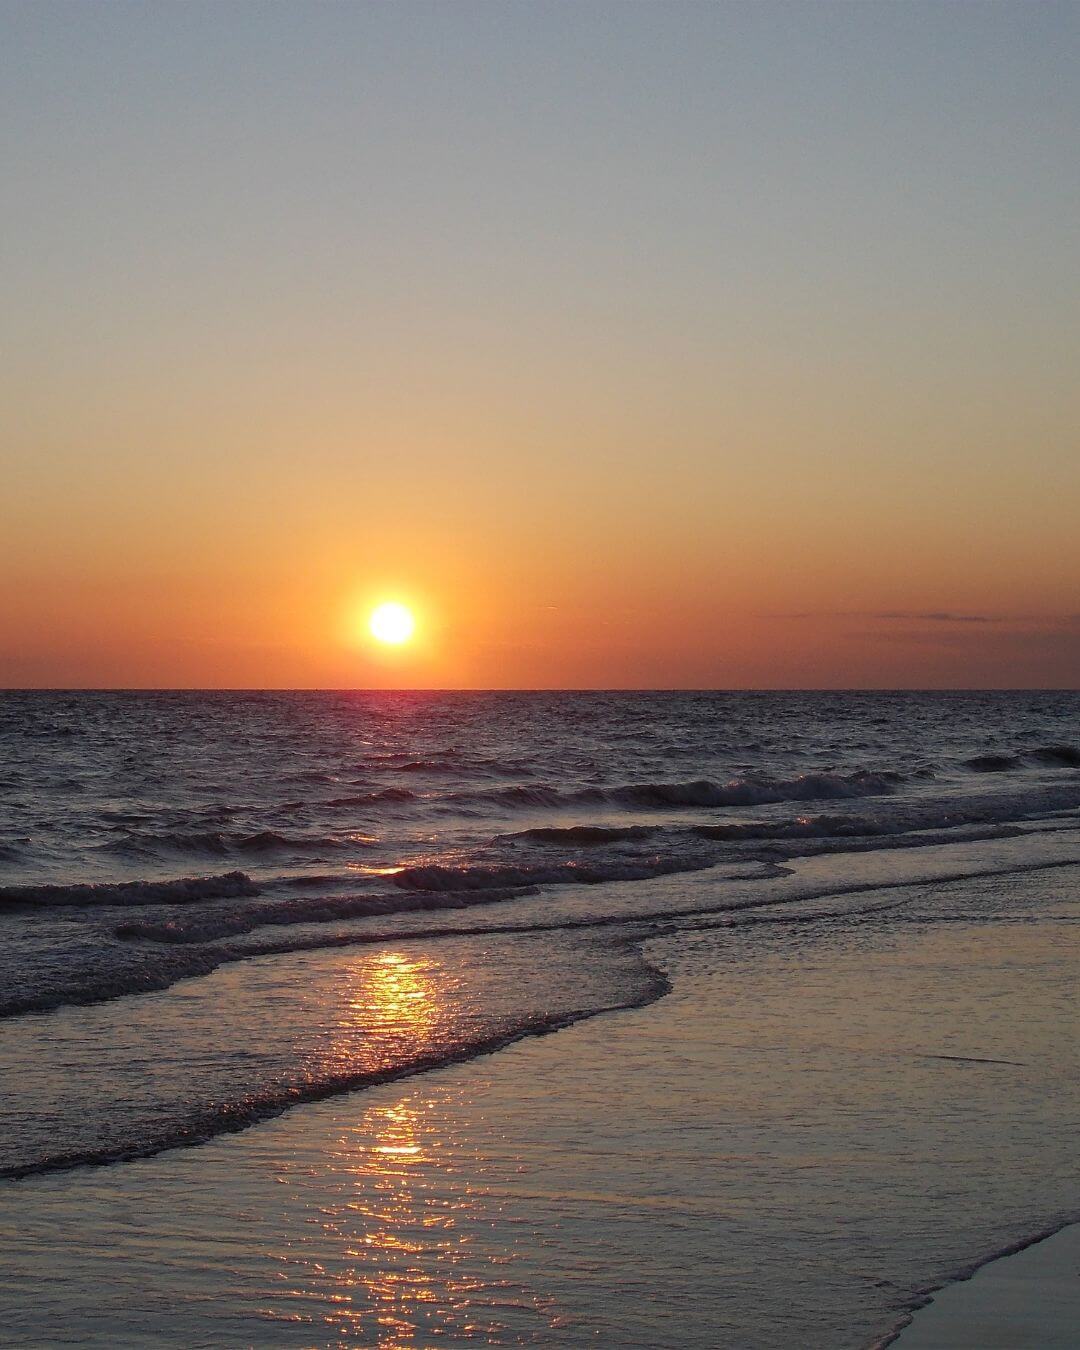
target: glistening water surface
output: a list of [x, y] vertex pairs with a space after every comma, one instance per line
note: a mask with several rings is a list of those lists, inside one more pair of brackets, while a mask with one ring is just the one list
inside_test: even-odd
[[[858, 1347], [888, 1333], [929, 1286], [1080, 1208], [1070, 1142], [1076, 1123], [1077, 695], [682, 695], [16, 694], [2, 697], [3, 1157], [8, 1228], [0, 1300], [11, 1343], [426, 1344], [434, 1338], [489, 1343]], [[107, 1169], [72, 1165], [141, 1157]]]

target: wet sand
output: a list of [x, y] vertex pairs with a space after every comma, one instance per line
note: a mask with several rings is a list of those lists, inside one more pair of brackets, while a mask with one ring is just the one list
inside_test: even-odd
[[970, 1280], [951, 1285], [937, 1293], [931, 1303], [915, 1315], [912, 1325], [893, 1343], [899, 1350], [1075, 1350], [1080, 1343], [1080, 1224], [1074, 1224], [1041, 1242], [982, 1267]]

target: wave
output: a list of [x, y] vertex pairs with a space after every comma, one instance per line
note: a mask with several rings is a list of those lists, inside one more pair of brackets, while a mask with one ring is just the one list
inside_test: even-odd
[[543, 806], [554, 807], [591, 804], [603, 804], [645, 809], [671, 807], [725, 807], [773, 804], [791, 800], [846, 799], [890, 794], [906, 779], [900, 772], [859, 770], [847, 775], [825, 772], [803, 774], [790, 779], [775, 779], [765, 775], [747, 775], [721, 784], [708, 779], [677, 782], [648, 782], [607, 788], [595, 787], [571, 790], [541, 785], [448, 794], [444, 800], [490, 802], [513, 806]]
[[801, 814], [782, 818], [691, 823], [681, 829], [672, 826], [608, 826], [597, 824], [564, 827], [539, 827], [501, 836], [505, 840], [591, 846], [642, 837], [676, 846], [689, 835], [722, 843], [798, 841], [832, 843], [848, 848], [854, 840], [875, 841], [873, 847], [893, 848], [903, 836], [920, 846], [926, 843], [927, 831], [946, 839], [974, 827], [990, 827], [995, 838], [1005, 831], [1036, 828], [1038, 818], [1050, 814], [1070, 814], [1080, 807], [1080, 788], [1072, 781], [1061, 784], [1037, 783], [1019, 790], [979, 795], [955, 791], [931, 797], [903, 798], [891, 797], [888, 803], [873, 803], [859, 810]]
[[[289, 1082], [275, 1081], [237, 1100], [207, 1102], [174, 1121], [156, 1121], [146, 1134], [105, 1145], [71, 1148], [20, 1161], [0, 1170], [0, 1176], [14, 1178], [144, 1157], [178, 1146], [196, 1145], [223, 1133], [239, 1131], [283, 1112], [294, 1106], [411, 1076], [502, 1049], [525, 1036], [546, 1034], [603, 1012], [646, 1005], [670, 991], [670, 981], [643, 956], [638, 944], [651, 928], [649, 920], [719, 914], [725, 910], [752, 908], [748, 905], [711, 905], [659, 910], [653, 915], [589, 917], [559, 925], [531, 925], [504, 931], [524, 932], [615, 923], [628, 925], [617, 944], [636, 953], [637, 975], [615, 993], [594, 1005], [544, 1014], [522, 1014], [494, 1030], [485, 1030], [433, 1052], [404, 1051], [403, 1057], [388, 1065], [353, 1069], [319, 1078]], [[902, 890], [926, 884], [926, 878], [901, 880], [893, 886], [869, 883], [830, 888], [817, 894], [763, 902], [784, 905], [823, 897], [884, 889]], [[784, 915], [744, 917], [737, 922], [808, 922], [851, 916], [845, 909], [820, 909]], [[203, 973], [196, 966], [270, 953], [273, 948], [243, 953], [236, 949], [193, 954], [187, 974]], [[337, 945], [337, 938], [319, 945]], [[865, 912], [884, 908], [880, 903]], [[432, 935], [415, 933], [397, 937]]]
[[169, 831], [165, 832], [139, 832], [126, 834], [99, 846], [101, 852], [124, 856], [141, 857], [160, 856], [164, 853], [225, 857], [231, 850], [224, 835], [214, 831], [194, 832]]
[[[271, 831], [262, 831], [249, 836], [235, 838], [231, 843], [237, 851], [260, 853], [283, 850], [295, 852], [313, 852], [318, 853], [326, 849], [342, 847], [345, 841], [327, 836], [306, 837], [302, 836], [293, 837], [284, 835]], [[357, 839], [353, 838], [349, 842], [355, 843]]]
[[[513, 810], [577, 808], [581, 806], [618, 807], [633, 809], [726, 808], [779, 804], [786, 801], [845, 800], [891, 795], [912, 778], [923, 780], [935, 777], [927, 768], [907, 774], [892, 769], [858, 770], [846, 773], [830, 771], [809, 772], [791, 777], [776, 777], [752, 771], [723, 782], [705, 778], [676, 781], [649, 781], [608, 786], [567, 787], [544, 782], [464, 789], [431, 795], [393, 787], [331, 799], [327, 806], [365, 806], [419, 800], [422, 795], [435, 806], [454, 808], [478, 805]], [[1025, 767], [1023, 755], [985, 753], [963, 760], [964, 767], [975, 773], [1005, 773]], [[1049, 745], [1030, 752], [1028, 759], [1052, 767], [1080, 768], [1080, 749], [1067, 745]], [[461, 765], [438, 761], [411, 761], [397, 766], [403, 770], [457, 771]]]
[[777, 803], [790, 800], [843, 799], [889, 794], [904, 780], [904, 776], [896, 771], [872, 772], [860, 770], [850, 774], [810, 773], [787, 779], [774, 779], [764, 776], [747, 776], [719, 785], [707, 780], [684, 783], [667, 783], [632, 785], [614, 790], [607, 795], [619, 804], [647, 806], [742, 806]]
[[392, 802], [402, 802], [416, 800], [417, 794], [405, 788], [388, 787], [378, 790], [354, 794], [328, 800], [325, 805], [333, 807], [371, 805]]
[[532, 762], [524, 758], [510, 759], [466, 755], [454, 750], [437, 751], [425, 758], [404, 752], [371, 755], [366, 757], [364, 766], [379, 765], [402, 773], [465, 774], [471, 772], [485, 773], [503, 776], [532, 772]]
[[116, 854], [138, 856], [162, 856], [179, 854], [212, 857], [225, 857], [238, 854], [264, 854], [278, 852], [318, 856], [326, 852], [365, 843], [352, 835], [348, 840], [328, 835], [285, 835], [269, 829], [250, 834], [229, 834], [217, 831], [188, 832], [182, 831], [139, 832], [129, 833], [102, 846], [103, 851]]
[[394, 884], [401, 888], [443, 892], [472, 891], [521, 886], [576, 884], [600, 884], [613, 881], [641, 880], [683, 872], [702, 870], [714, 865], [718, 860], [715, 854], [658, 854], [647, 857], [628, 859], [616, 858], [596, 863], [571, 860], [559, 863], [507, 865], [491, 864], [454, 866], [431, 864], [406, 867], [393, 878]]
[[1027, 759], [1046, 766], [1064, 768], [1080, 768], [1080, 748], [1063, 744], [1041, 746], [1028, 752], [1012, 754], [988, 753], [974, 756], [963, 761], [965, 767], [976, 772], [1007, 772], [1023, 768]]
[[1043, 763], [1061, 767], [1080, 768], [1080, 749], [1074, 746], [1058, 744], [1040, 747], [1033, 752], [1033, 757]]
[[114, 931], [117, 938], [179, 945], [209, 942], [250, 932], [264, 926], [286, 926], [323, 923], [409, 912], [451, 910], [518, 899], [537, 894], [536, 886], [516, 886], [474, 891], [391, 893], [311, 899], [285, 899], [210, 913], [158, 921], [131, 921], [118, 926]]
[[[963, 871], [932, 872], [890, 880], [872, 880], [838, 884], [831, 882], [798, 893], [729, 897], [688, 905], [663, 904], [606, 913], [587, 912], [544, 919], [479, 924], [429, 925], [410, 929], [390, 928], [341, 929], [254, 942], [211, 945], [199, 937], [200, 915], [187, 932], [180, 922], [128, 926], [125, 936], [150, 940], [138, 949], [139, 961], [119, 968], [83, 970], [77, 980], [68, 971], [63, 984], [36, 988], [32, 992], [0, 994], [0, 1019], [76, 1006], [106, 1002], [115, 998], [161, 991], [181, 981], [210, 974], [220, 966], [256, 958], [315, 950], [451, 937], [514, 935], [622, 928], [639, 937], [658, 922], [743, 916], [738, 921], [753, 922], [752, 915], [792, 905], [879, 891], [900, 892], [928, 884], [1080, 866], [1080, 858], [1070, 857]], [[389, 898], [384, 912], [389, 916], [407, 907], [423, 910], [455, 910], [527, 894], [528, 890], [496, 889]], [[791, 870], [769, 860], [749, 881], [791, 876]], [[299, 918], [297, 909], [282, 908], [294, 923], [313, 922], [314, 908]], [[247, 912], [251, 928], [261, 926], [260, 907]], [[207, 939], [229, 935], [211, 923], [204, 930]], [[922, 838], [911, 843], [948, 842], [944, 839]], [[800, 921], [832, 915], [805, 914]], [[772, 921], [763, 913], [760, 922]]]
[[[863, 816], [816, 815], [778, 821], [743, 822], [692, 827], [693, 833], [704, 838], [729, 841], [758, 840], [786, 840], [864, 837], [875, 838], [892, 832], [887, 822]], [[898, 823], [896, 827], [897, 833], [903, 831], [905, 825]]]
[[[396, 767], [406, 764], [418, 762], [416, 752], [402, 750], [399, 751], [376, 752], [365, 754], [363, 758], [363, 765], [380, 764]], [[447, 762], [458, 758], [458, 752], [451, 747], [433, 749], [430, 753], [430, 761]]]
[[401, 762], [395, 766], [399, 772], [422, 773], [444, 773], [459, 774], [466, 770], [463, 762], [450, 759], [444, 759], [418, 760], [414, 759]]
[[[674, 840], [681, 850], [635, 858], [618, 857], [584, 861], [573, 858], [554, 863], [425, 865], [410, 866], [393, 878], [394, 891], [312, 898], [289, 897], [220, 910], [126, 922], [115, 929], [117, 938], [171, 944], [211, 942], [264, 927], [327, 923], [421, 911], [450, 911], [535, 896], [544, 886], [587, 885], [644, 880], [705, 870], [729, 863], [764, 866], [755, 879], [777, 874], [778, 861], [829, 852], [920, 847], [957, 841], [954, 831], [901, 834], [882, 839], [886, 829], [859, 818], [819, 817], [796, 821], [696, 828]], [[771, 847], [732, 859], [713, 849], [687, 848], [687, 840], [697, 837], [712, 840], [760, 840]], [[1023, 832], [998, 825], [963, 835], [964, 843], [977, 838], [1009, 838]], [[789, 848], [777, 850], [781, 841], [790, 841]]]
[[577, 802], [597, 802], [604, 799], [601, 789], [589, 789], [582, 792], [568, 792], [557, 787], [541, 785], [516, 785], [511, 787], [451, 792], [442, 797], [441, 801], [455, 804], [462, 803], [493, 804], [515, 808], [556, 807]]
[[966, 767], [975, 772], [988, 773], [1013, 771], [1022, 768], [1023, 762], [1018, 756], [1002, 754], [984, 754], [971, 757], [964, 762]]
[[206, 900], [256, 896], [261, 890], [248, 875], [238, 870], [219, 876], [193, 877], [159, 881], [136, 881], [109, 883], [22, 885], [0, 887], [0, 907], [25, 907], [120, 905], [144, 905], [158, 903], [193, 903]]
[[651, 826], [636, 826], [614, 827], [591, 825], [564, 827], [537, 827], [509, 834], [503, 837], [510, 840], [524, 840], [556, 844], [567, 844], [596, 845], [647, 838], [655, 832]]

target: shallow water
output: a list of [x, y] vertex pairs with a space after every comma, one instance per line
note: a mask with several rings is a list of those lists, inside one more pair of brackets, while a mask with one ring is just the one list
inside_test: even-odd
[[[898, 1324], [923, 1291], [1063, 1215], [1080, 1191], [1073, 1135], [1079, 1107], [1075, 1010], [1078, 866], [910, 888], [900, 910], [868, 911], [823, 921], [702, 930], [677, 924], [645, 941], [644, 955], [671, 978], [671, 993], [639, 1010], [612, 1013], [482, 1059], [297, 1110], [257, 1129], [128, 1165], [11, 1181], [1, 1198], [4, 1344], [92, 1343], [422, 1346], [443, 1339], [494, 1344], [777, 1347], [865, 1347]], [[459, 940], [388, 948], [382, 957], [398, 984], [391, 1006], [424, 984], [433, 952], [455, 965]], [[322, 955], [324, 988], [352, 972], [352, 954]]]
[[[0, 1210], [7, 1210], [0, 1300], [9, 1343], [426, 1344], [431, 1338], [506, 1343], [860, 1347], [889, 1332], [929, 1288], [1080, 1205], [1075, 1162], [1078, 815], [1077, 695], [24, 695], [0, 696], [0, 956], [5, 1033], [0, 1043]], [[73, 1165], [142, 1157], [105, 1170]]]

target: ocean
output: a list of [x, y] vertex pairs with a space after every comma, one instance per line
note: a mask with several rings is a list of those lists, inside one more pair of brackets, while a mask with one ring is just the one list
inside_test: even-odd
[[1013, 1245], [1080, 1217], [1076, 1012], [1080, 858], [1080, 694], [1061, 692], [11, 692], [0, 695], [0, 1066], [0, 1344], [425, 1345], [433, 1343], [844, 1348], [886, 1344], [930, 1291]]

